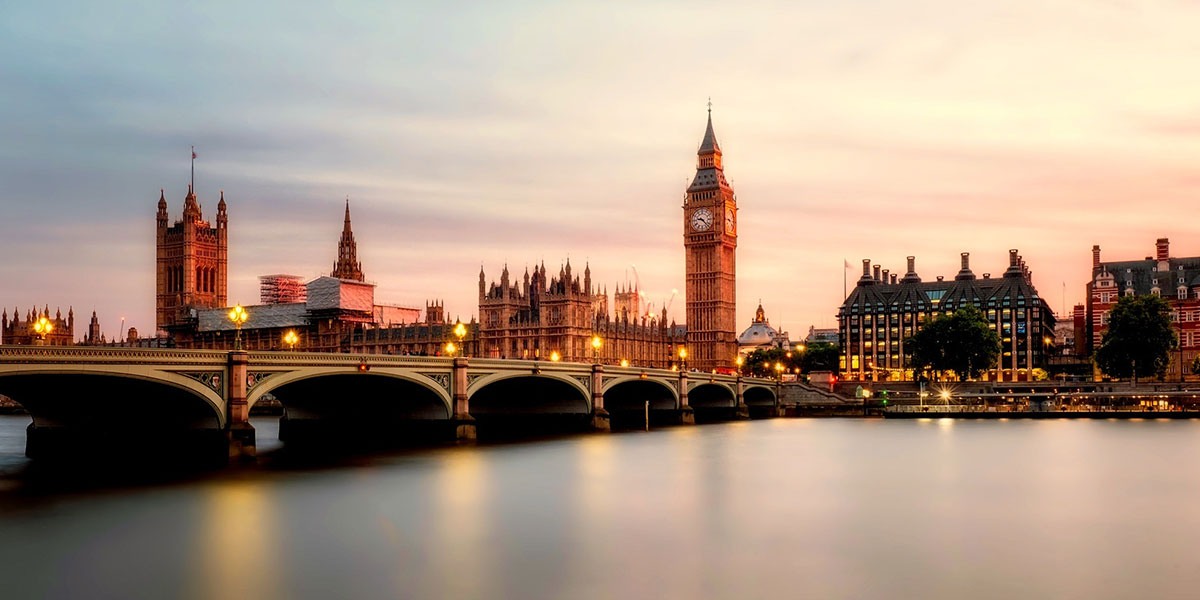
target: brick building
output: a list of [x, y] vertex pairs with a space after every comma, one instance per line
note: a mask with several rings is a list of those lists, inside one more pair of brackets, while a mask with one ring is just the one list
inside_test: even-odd
[[1170, 257], [1169, 238], [1158, 238], [1155, 247], [1155, 255], [1136, 260], [1103, 262], [1099, 245], [1092, 247], [1092, 274], [1087, 286], [1087, 350], [1090, 355], [1099, 347], [1107, 327], [1108, 313], [1122, 295], [1157, 295], [1163, 297], [1170, 305], [1181, 347], [1171, 354], [1171, 361], [1166, 375], [1167, 379], [1178, 379], [1180, 375], [1180, 350], [1185, 374], [1191, 363], [1200, 352], [1200, 257]]

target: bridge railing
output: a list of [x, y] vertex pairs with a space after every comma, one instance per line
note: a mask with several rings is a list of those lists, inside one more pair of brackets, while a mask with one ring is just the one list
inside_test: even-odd
[[137, 364], [152, 363], [213, 365], [226, 363], [228, 359], [228, 351], [218, 350], [194, 350], [143, 348], [116, 348], [81, 346], [27, 346], [5, 345], [0, 347], [0, 363], [133, 363]]

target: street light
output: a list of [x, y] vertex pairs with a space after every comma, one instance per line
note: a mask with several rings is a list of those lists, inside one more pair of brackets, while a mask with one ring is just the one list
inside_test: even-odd
[[743, 357], [739, 355], [735, 359], [735, 364], [737, 368], [738, 374], [741, 375], [742, 371], [742, 367], [745, 361]]
[[777, 377], [781, 383], [782, 379], [784, 368], [782, 364], [777, 361], [774, 366], [777, 373]]
[[591, 340], [591, 345], [593, 349], [594, 353], [594, 362], [598, 365], [600, 360], [599, 355], [600, 349], [602, 345], [602, 340], [598, 335], [594, 335]]
[[466, 347], [463, 341], [467, 333], [467, 329], [465, 325], [460, 322], [462, 321], [457, 321], [453, 331], [454, 335], [458, 338], [460, 346], [465, 356]]
[[54, 327], [53, 323], [46, 317], [42, 315], [33, 325], [35, 331], [38, 335], [40, 339], [41, 345], [45, 345], [46, 336], [53, 331]]
[[453, 342], [449, 342], [444, 347], [445, 351], [449, 356], [453, 357], [458, 350], [457, 346]]
[[621, 359], [620, 364], [621, 367], [629, 367], [630, 362], [626, 359]]
[[561, 360], [561, 356], [560, 355], [557, 351], [552, 351], [550, 356], [550, 360], [553, 362], [557, 362]]
[[236, 328], [235, 346], [235, 350], [241, 350], [241, 338], [240, 334], [242, 326], [248, 319], [248, 312], [239, 304], [234, 307], [228, 314], [229, 319], [233, 322]]
[[299, 337], [294, 330], [290, 330], [286, 332], [283, 338], [284, 343], [288, 344], [291, 351], [295, 351], [295, 347], [299, 340]]
[[682, 346], [678, 350], [678, 355], [680, 359], [680, 368], [682, 371], [686, 371], [686, 362], [688, 354], [686, 347]]

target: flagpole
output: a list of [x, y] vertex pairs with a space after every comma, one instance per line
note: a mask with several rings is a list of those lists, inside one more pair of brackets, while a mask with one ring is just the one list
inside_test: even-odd
[[191, 177], [190, 186], [193, 194], [195, 193], [194, 184], [194, 163], [196, 155], [194, 149], [194, 144], [191, 148]]
[[848, 261], [844, 258], [843, 279], [843, 301], [847, 296], [847, 277], [846, 273], [848, 269]]

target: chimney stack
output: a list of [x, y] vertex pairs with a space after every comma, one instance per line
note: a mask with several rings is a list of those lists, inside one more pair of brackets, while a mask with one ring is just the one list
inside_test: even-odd
[[881, 266], [879, 265], [873, 265], [873, 281], [880, 282]]
[[897, 281], [898, 275], [893, 273], [892, 275], [891, 273], [891, 278], [890, 283], [894, 285], [898, 282]]
[[915, 256], [907, 256], [906, 260], [907, 260], [907, 274], [911, 274], [915, 273]]
[[889, 269], [883, 269], [882, 272], [882, 280], [885, 285], [889, 282]]
[[1092, 263], [1093, 269], [1100, 269], [1100, 245], [1093, 245], [1092, 250]]
[[1156, 242], [1156, 260], [1160, 261], [1167, 261], [1169, 258], [1169, 242], [1168, 238], [1159, 238]]
[[865, 280], [870, 279], [871, 263], [869, 259], [862, 259], [863, 273], [862, 278]]
[[961, 270], [965, 271], [970, 270], [969, 263], [969, 252], [963, 252], [960, 254], [961, 260]]
[[1014, 267], [1018, 267], [1018, 263], [1019, 259], [1018, 254], [1018, 249], [1009, 249], [1010, 261], [1010, 268]]

